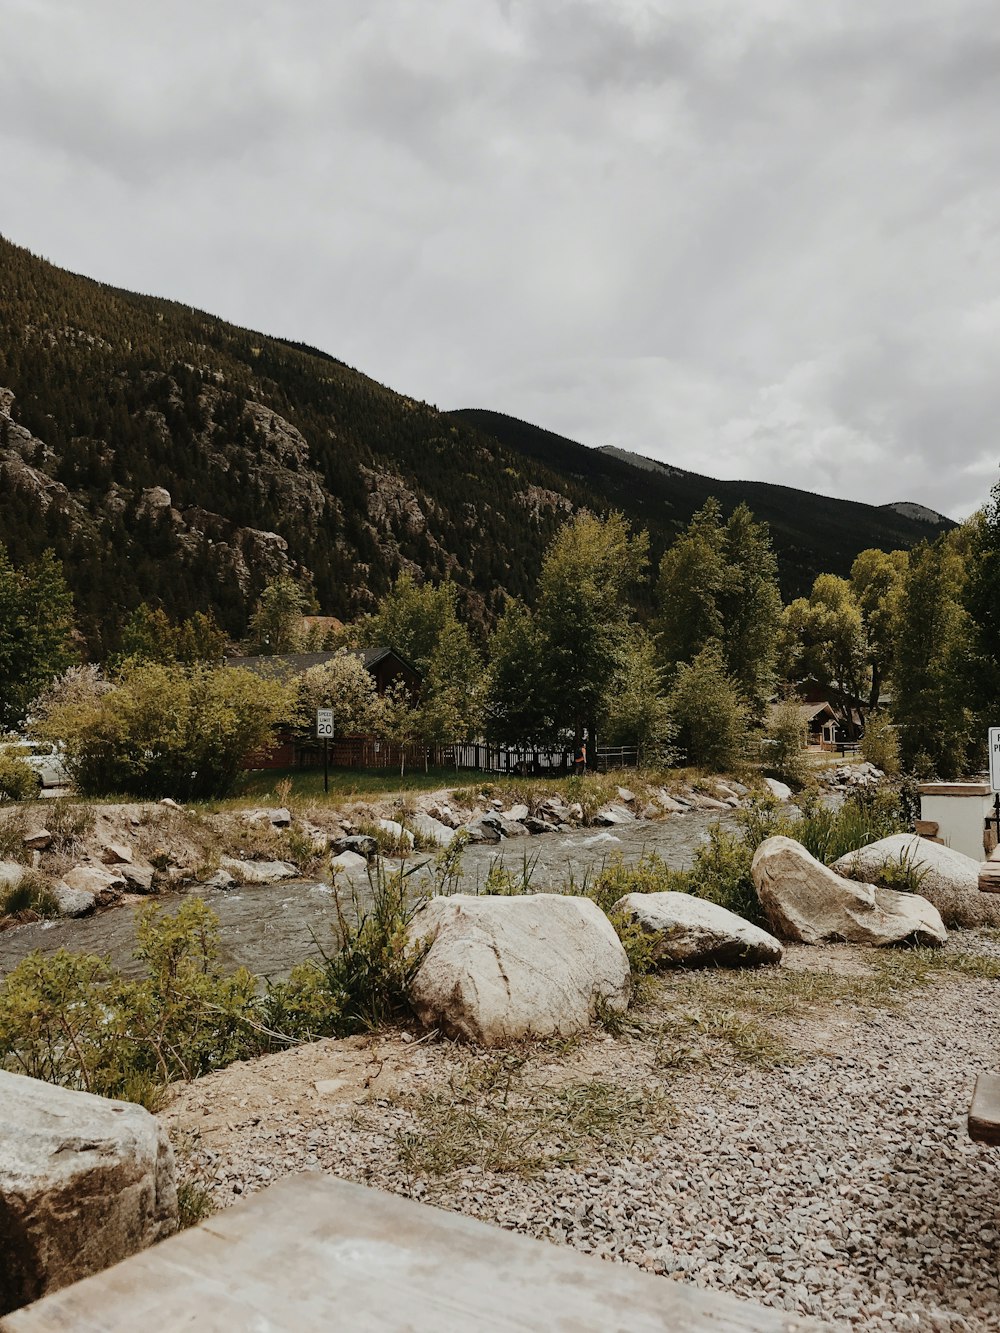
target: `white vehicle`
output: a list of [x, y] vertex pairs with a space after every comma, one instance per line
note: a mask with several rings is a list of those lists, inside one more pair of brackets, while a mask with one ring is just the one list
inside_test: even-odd
[[24, 761], [37, 774], [39, 789], [69, 787], [71, 780], [63, 761], [61, 746], [45, 742], [38, 742], [24, 739], [0, 743], [0, 753], [11, 754]]

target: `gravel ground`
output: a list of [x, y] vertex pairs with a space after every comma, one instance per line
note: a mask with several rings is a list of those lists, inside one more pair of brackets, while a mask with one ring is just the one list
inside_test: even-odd
[[[839, 1327], [873, 1329], [1000, 1330], [1000, 1149], [970, 1144], [964, 1118], [977, 1072], [1000, 1067], [1000, 983], [944, 971], [917, 985], [905, 966], [874, 994], [868, 986], [888, 957], [846, 946], [790, 947], [781, 973], [669, 975], [655, 982], [633, 1028], [614, 1037], [598, 1030], [578, 1042], [547, 1044], [497, 1057], [404, 1034], [317, 1044], [234, 1067], [177, 1089], [164, 1114], [187, 1178], [200, 1183], [219, 1207], [290, 1172], [320, 1169], [454, 1209], [521, 1232], [796, 1312], [820, 1316]], [[496, 1161], [468, 1151], [463, 1165], [439, 1175], [422, 1168], [442, 1131], [470, 1125], [511, 1166], [521, 1150], [504, 1137], [512, 1126], [535, 1125], [528, 1148], [550, 1161], [533, 1173], [489, 1169]], [[553, 1108], [561, 1095], [601, 1084], [633, 1118], [628, 1134], [604, 1128], [580, 1137]], [[982, 933], [946, 947], [1000, 958], [1000, 937]]]

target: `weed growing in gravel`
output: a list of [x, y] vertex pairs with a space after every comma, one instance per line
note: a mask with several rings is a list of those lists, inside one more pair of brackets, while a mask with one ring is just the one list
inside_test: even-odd
[[507, 1052], [479, 1062], [469, 1061], [446, 1085], [400, 1102], [412, 1115], [413, 1126], [397, 1133], [395, 1141], [401, 1164], [411, 1175], [440, 1176], [469, 1166], [527, 1176], [552, 1166], [576, 1163], [592, 1155], [617, 1156], [627, 1152], [641, 1139], [665, 1129], [674, 1118], [674, 1109], [659, 1088], [634, 1088], [597, 1080], [553, 1087], [531, 1083], [528, 1053]]
[[182, 1181], [177, 1185], [178, 1225], [180, 1230], [196, 1225], [211, 1215], [216, 1210], [208, 1191], [194, 1181]]
[[45, 826], [52, 836], [50, 847], [51, 852], [72, 852], [93, 830], [96, 817], [95, 806], [85, 801], [60, 798], [46, 803], [44, 814]]

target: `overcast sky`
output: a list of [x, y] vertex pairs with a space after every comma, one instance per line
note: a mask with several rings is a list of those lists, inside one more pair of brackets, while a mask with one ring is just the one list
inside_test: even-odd
[[107, 281], [192, 303], [243, 324], [313, 343], [397, 389], [445, 407], [483, 406], [508, 412], [592, 445], [615, 444], [716, 477], [765, 479], [874, 503], [911, 498], [960, 518], [982, 503], [998, 474], [1000, 402], [1000, 31], [995, 0], [291, 0], [173, 0], [158, 6], [123, 0], [0, 0], [0, 232], [59, 264]]

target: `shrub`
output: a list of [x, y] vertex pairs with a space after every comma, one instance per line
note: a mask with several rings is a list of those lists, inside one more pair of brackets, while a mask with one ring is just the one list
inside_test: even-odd
[[709, 831], [708, 841], [698, 848], [688, 878], [689, 891], [696, 896], [715, 903], [756, 924], [764, 924], [765, 920], [751, 875], [751, 864], [756, 844], [747, 839], [746, 834], [732, 833], [716, 823]]
[[808, 776], [808, 765], [805, 750], [807, 732], [800, 705], [795, 699], [788, 699], [774, 706], [769, 713], [765, 737], [765, 765], [778, 778], [797, 787], [804, 784]]
[[70, 852], [93, 830], [96, 817], [94, 807], [88, 803], [61, 798], [45, 804], [45, 826], [52, 837], [51, 850], [57, 852]]
[[48, 878], [34, 870], [26, 869], [17, 881], [0, 890], [0, 917], [5, 916], [26, 918], [51, 917], [59, 915], [59, 908]]
[[583, 895], [589, 897], [608, 914], [616, 902], [627, 894], [672, 891], [688, 892], [688, 878], [684, 872], [672, 870], [655, 851], [643, 855], [637, 863], [627, 866], [619, 855], [604, 864], [598, 874], [582, 886]]
[[888, 775], [898, 774], [900, 767], [900, 753], [897, 733], [887, 714], [883, 712], [873, 712], [868, 718], [864, 734], [861, 741], [861, 751], [865, 759]]
[[230, 790], [249, 756], [267, 744], [275, 724], [290, 711], [290, 690], [273, 680], [263, 680], [248, 671], [203, 664], [189, 666], [132, 660], [125, 664], [116, 682], [67, 682], [40, 701], [35, 729], [42, 738], [65, 741], [67, 766], [81, 792], [97, 795], [116, 792], [146, 798], [172, 794], [192, 798], [220, 797]]
[[9, 808], [0, 812], [0, 860], [23, 860], [28, 859], [24, 845], [24, 840], [28, 827], [24, 811], [19, 808]]
[[748, 711], [736, 684], [728, 674], [718, 645], [713, 641], [706, 646], [690, 664], [682, 664], [678, 669], [668, 702], [670, 715], [677, 728], [677, 740], [689, 763], [718, 772], [730, 771], [745, 764], [749, 746]]
[[0, 802], [9, 801], [17, 802], [27, 800], [37, 795], [39, 788], [39, 777], [27, 762], [14, 751], [0, 749]]

